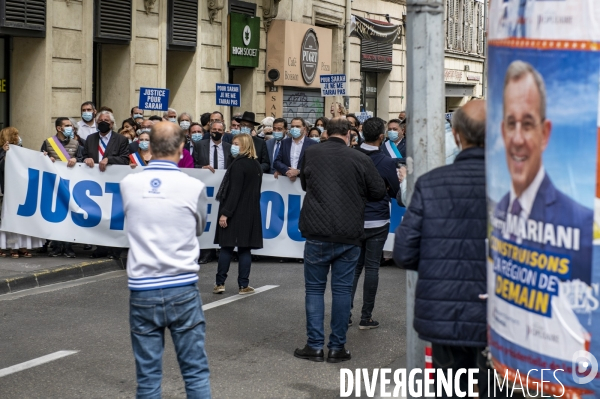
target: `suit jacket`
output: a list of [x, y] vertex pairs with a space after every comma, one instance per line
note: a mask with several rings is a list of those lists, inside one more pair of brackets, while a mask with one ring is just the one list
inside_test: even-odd
[[[291, 158], [292, 138], [285, 138], [282, 142], [278, 155], [274, 162], [274, 169], [278, 171], [281, 174], [285, 174], [291, 166]], [[300, 169], [300, 165], [302, 165], [305, 150], [309, 147], [318, 143], [305, 136], [303, 144], [301, 150], [298, 162], [297, 169]]]
[[[195, 168], [202, 168], [203, 166], [210, 165], [210, 151], [215, 149], [212, 148], [213, 143], [212, 140], [201, 140], [198, 142], [193, 143], [194, 149], [193, 151], [194, 165]], [[231, 144], [222, 141], [224, 160], [226, 169], [228, 168], [233, 159], [231, 155]]]
[[269, 156], [267, 148], [265, 141], [261, 138], [254, 136], [252, 137], [256, 152], [259, 162], [264, 173], [269, 173], [271, 165], [269, 160]]
[[[129, 157], [130, 153], [129, 142], [126, 137], [113, 131], [110, 139], [107, 145], [103, 159], [108, 157], [108, 164], [128, 165], [130, 161]], [[89, 135], [85, 142], [83, 154], [83, 159], [92, 158], [96, 164], [100, 162], [98, 147], [100, 138], [99, 137], [99, 132]]]
[[[275, 157], [274, 156], [274, 151], [277, 141], [276, 139], [272, 139], [265, 142], [267, 149], [271, 167], [269, 172], [268, 173], [273, 175], [275, 171], [274, 166]], [[281, 149], [281, 145], [280, 143], [280, 147]]]
[[[543, 180], [537, 193], [528, 219], [544, 223], [544, 234], [548, 224], [553, 225], [555, 240], [559, 238], [557, 231], [559, 226], [566, 228], [579, 229], [579, 250], [574, 249], [574, 245], [568, 245], [573, 249], [566, 249], [567, 245], [556, 246], [547, 241], [543, 233], [541, 242], [539, 242], [539, 234], [537, 240], [522, 239], [521, 246], [551, 254], [570, 257], [570, 278], [566, 274], [563, 279], [579, 279], [591, 286], [592, 269], [593, 211], [578, 203], [563, 193], [556, 189], [547, 174]], [[498, 204], [494, 212], [494, 216], [498, 220], [506, 222], [509, 211], [510, 196], [508, 192]], [[496, 228], [493, 233], [497, 238], [503, 239], [502, 231]], [[527, 238], [533, 238], [533, 231], [527, 230]], [[536, 233], [540, 226], [537, 222]], [[575, 240], [573, 232], [570, 237]], [[525, 225], [529, 229], [527, 221]]]

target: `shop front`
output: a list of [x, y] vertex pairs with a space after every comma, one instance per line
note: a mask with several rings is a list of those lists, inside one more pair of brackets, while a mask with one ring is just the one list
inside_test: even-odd
[[284, 117], [289, 121], [295, 117], [303, 117], [308, 123], [313, 124], [317, 118], [329, 114], [325, 108], [325, 102], [320, 92], [320, 76], [331, 73], [332, 33], [330, 29], [283, 20], [275, 20], [270, 27], [267, 38], [267, 51], [266, 88], [267, 95], [265, 115], [275, 117]]

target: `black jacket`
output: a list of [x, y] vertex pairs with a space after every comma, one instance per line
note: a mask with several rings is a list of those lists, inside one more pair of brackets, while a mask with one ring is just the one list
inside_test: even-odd
[[[130, 148], [128, 140], [126, 137], [113, 131], [106, 148], [104, 158], [108, 158], [108, 164], [113, 164], [128, 165], [130, 161], [129, 157], [130, 153]], [[103, 159], [99, 159], [99, 154], [98, 147], [100, 138], [99, 133], [93, 133], [86, 139], [83, 151], [83, 159], [92, 158], [95, 164], [99, 163]]]
[[265, 140], [255, 136], [252, 137], [258, 159], [257, 159], [261, 166], [263, 173], [269, 173], [271, 165], [269, 158], [268, 151]]
[[400, 187], [397, 171], [397, 165], [396, 161], [388, 156], [382, 150], [368, 150], [358, 147], [358, 150], [369, 156], [386, 184], [387, 192], [383, 199], [376, 201], [370, 201], [366, 204], [364, 220], [369, 221], [377, 221], [390, 219], [390, 198], [396, 199], [399, 191]]
[[304, 238], [330, 242], [360, 245], [364, 237], [364, 212], [367, 201], [378, 201], [386, 196], [386, 187], [375, 166], [368, 156], [347, 146], [341, 138], [333, 137], [323, 143], [306, 148], [300, 174], [301, 184], [306, 193], [300, 215], [299, 228]]
[[486, 293], [486, 263], [485, 242], [487, 231], [486, 190], [484, 148], [468, 148], [459, 153], [453, 164], [435, 169], [418, 178], [410, 204], [395, 235], [394, 260], [398, 266], [418, 271], [414, 323], [414, 328], [423, 340], [445, 345], [468, 346], [486, 346], [486, 301], [478, 296]]
[[[213, 151], [212, 144], [213, 146], [213, 140], [201, 140], [198, 142], [193, 143], [193, 148], [194, 168], [201, 168], [210, 164], [210, 151]], [[222, 144], [224, 160], [224, 166], [226, 170], [234, 158], [232, 157], [231, 152], [231, 145], [223, 140]]]
[[[218, 218], [222, 215], [228, 216], [227, 227], [223, 228], [217, 224], [214, 242], [222, 247], [249, 247], [253, 249], [263, 248], [262, 222], [260, 202], [262, 179], [262, 170], [257, 160], [240, 155], [231, 164], [228, 171], [229, 175], [229, 187], [225, 199], [219, 203]], [[225, 178], [222, 184], [226, 183]]]

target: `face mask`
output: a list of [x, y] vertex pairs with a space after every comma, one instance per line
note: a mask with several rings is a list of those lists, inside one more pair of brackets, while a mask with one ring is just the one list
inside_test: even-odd
[[132, 139], [128, 139], [130, 145], [132, 142], [134, 141]]
[[354, 136], [352, 141], [355, 143], [359, 142], [358, 141], [358, 136]]
[[234, 136], [241, 133], [242, 132], [238, 129], [233, 129], [235, 130], [231, 130], [231, 134]]
[[136, 135], [139, 136], [141, 133], [141, 129], [137, 129], [136, 131]]
[[261, 132], [256, 135], [259, 137], [264, 138], [265, 136], [264, 132]]
[[23, 138], [19, 137], [18, 142], [17, 146], [18, 144], [18, 146], [22, 146], [22, 139]]
[[151, 131], [151, 128], [142, 128], [144, 129], [140, 129], [138, 135], [142, 133], [148, 133], [148, 135]]
[[388, 131], [387, 134], [388, 138], [392, 141], [394, 142], [398, 140], [399, 134], [397, 131]]
[[87, 122], [91, 121], [93, 117], [93, 112], [82, 112], [82, 119]]
[[317, 126], [317, 128], [322, 134], [324, 130], [325, 129], [321, 126]]
[[222, 137], [223, 134], [219, 132], [211, 132], [211, 137], [212, 137], [214, 141], [220, 141]]
[[203, 139], [203, 134], [201, 133], [194, 133], [191, 135], [192, 141], [197, 142]]
[[180, 122], [180, 127], [184, 130], [188, 130], [190, 126], [191, 123], [188, 121], [184, 121]]
[[169, 118], [168, 120], [173, 123], [177, 123], [177, 119], [175, 118]]
[[139, 148], [142, 150], [148, 150], [149, 146], [149, 142], [147, 141], [140, 141], [139, 144]]
[[290, 130], [290, 132], [291, 136], [295, 139], [300, 137], [301, 135], [301, 129], [296, 127], [292, 127]]
[[74, 136], [73, 132], [73, 128], [71, 127], [66, 127], [64, 128], [63, 129], [63, 134], [68, 138], [72, 138]]
[[283, 138], [283, 133], [281, 132], [273, 132], [273, 137], [278, 141], [282, 140]]
[[97, 127], [98, 127], [99, 132], [104, 133], [106, 133], [110, 131], [110, 125], [108, 122], [102, 121], [103, 122], [99, 122]]
[[318, 143], [320, 142], [320, 137], [311, 137], [311, 139]]
[[238, 145], [232, 145], [231, 148], [231, 153], [233, 157], [237, 157], [237, 154], [238, 156], [240, 150]]
[[141, 114], [134, 114], [133, 117], [133, 119], [143, 119], [143, 115]]
[[251, 134], [251, 129], [248, 127], [244, 126], [242, 127], [241, 128], [241, 133], [244, 134]]

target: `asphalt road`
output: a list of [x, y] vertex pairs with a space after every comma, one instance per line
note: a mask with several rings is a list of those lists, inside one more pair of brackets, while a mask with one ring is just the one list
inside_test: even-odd
[[[340, 368], [361, 368], [398, 367], [405, 353], [405, 272], [394, 267], [381, 268], [379, 289], [373, 317], [381, 323], [380, 329], [359, 330], [355, 315], [355, 325], [349, 328], [347, 348], [352, 351], [352, 360], [341, 364], [315, 363], [293, 358], [294, 348], [305, 346], [305, 323], [303, 269], [299, 263], [271, 263], [259, 262], [254, 264], [250, 278], [252, 287], [279, 286], [205, 311], [207, 326], [206, 345], [211, 373], [211, 386], [214, 398], [339, 398]], [[135, 370], [130, 341], [128, 319], [128, 291], [124, 272], [114, 272], [98, 277], [6, 295], [0, 296], [0, 370], [59, 351], [77, 351], [77, 353], [0, 378], [0, 397], [5, 398], [130, 398], [135, 396]], [[163, 366], [163, 398], [184, 398], [185, 392], [171, 340], [167, 338]], [[236, 264], [232, 267], [224, 295], [211, 294], [217, 263], [202, 266], [199, 285], [204, 305], [236, 294]], [[330, 308], [330, 289], [326, 294], [326, 309]], [[362, 288], [357, 297], [358, 309], [362, 301]], [[326, 337], [328, 332], [329, 309], [326, 318]]]

